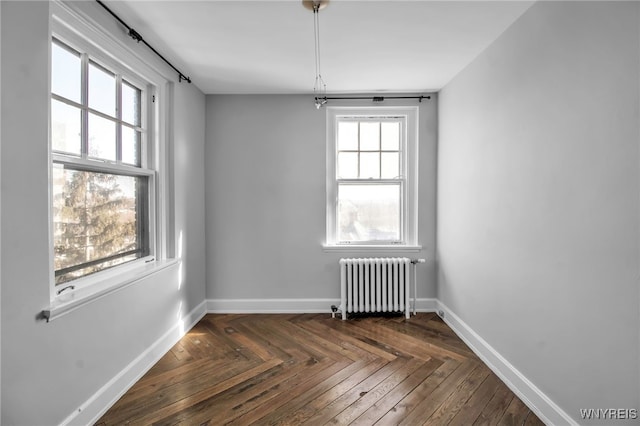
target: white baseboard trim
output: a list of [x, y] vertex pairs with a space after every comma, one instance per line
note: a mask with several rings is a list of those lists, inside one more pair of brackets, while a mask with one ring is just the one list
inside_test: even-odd
[[[331, 305], [340, 306], [340, 299], [207, 299], [207, 313], [219, 313], [252, 314], [259, 313], [263, 314], [288, 313], [331, 313]], [[436, 312], [437, 306], [437, 299], [431, 298], [418, 298], [416, 301], [416, 311], [421, 312]]]
[[434, 298], [417, 298], [416, 303], [416, 312], [437, 312], [438, 300]]
[[206, 305], [203, 301], [170, 329], [128, 365], [64, 420], [60, 425], [80, 425], [95, 424], [104, 413], [134, 384], [163, 356], [206, 314]]
[[466, 323], [443, 303], [437, 300], [437, 310], [444, 321], [499, 378], [547, 425], [563, 425], [578, 426], [578, 423], [574, 420], [529, 380]]
[[207, 313], [231, 313], [254, 314], [297, 313], [331, 313], [331, 305], [340, 306], [340, 299], [206, 299], [207, 309]]
[[[181, 338], [207, 313], [244, 313], [248, 314], [267, 313], [331, 313], [331, 305], [340, 306], [340, 299], [209, 299], [204, 301], [190, 312], [181, 322], [175, 325], [63, 421], [61, 425], [78, 425], [93, 424]], [[545, 424], [579, 426], [572, 418], [531, 382], [467, 324], [444, 304], [435, 298], [417, 298], [415, 308], [417, 312], [438, 312], [449, 326], [471, 349]]]

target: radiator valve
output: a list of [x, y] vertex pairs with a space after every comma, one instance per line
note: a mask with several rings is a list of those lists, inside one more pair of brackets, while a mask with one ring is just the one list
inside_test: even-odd
[[331, 305], [332, 317], [333, 318], [335, 318], [335, 315], [338, 310], [338, 307], [335, 305]]

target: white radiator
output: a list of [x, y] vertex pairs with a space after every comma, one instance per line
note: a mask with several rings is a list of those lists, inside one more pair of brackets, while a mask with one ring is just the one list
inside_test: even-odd
[[410, 316], [410, 270], [409, 266], [413, 261], [408, 258], [344, 258], [340, 260], [341, 286], [341, 304], [342, 320], [346, 319], [348, 313], [393, 312], [404, 312], [407, 320]]

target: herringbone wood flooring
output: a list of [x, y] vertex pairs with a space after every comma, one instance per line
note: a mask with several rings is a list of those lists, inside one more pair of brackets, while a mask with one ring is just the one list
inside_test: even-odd
[[101, 426], [126, 424], [243, 425], [251, 424], [292, 425], [348, 424], [363, 425], [542, 425], [541, 421], [482, 363], [438, 316], [423, 313], [406, 320], [402, 317], [370, 317], [343, 321], [326, 314], [282, 315], [207, 315], [104, 415], [97, 424]]

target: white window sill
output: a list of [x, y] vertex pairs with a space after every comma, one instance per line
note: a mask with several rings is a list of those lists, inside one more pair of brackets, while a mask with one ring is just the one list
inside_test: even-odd
[[423, 249], [421, 245], [367, 245], [345, 244], [338, 245], [336, 244], [323, 244], [323, 252], [386, 252], [419, 252]]
[[48, 308], [42, 311], [44, 318], [49, 322], [62, 316], [80, 307], [107, 295], [127, 287], [142, 279], [152, 275], [179, 263], [180, 259], [169, 259], [145, 264], [122, 273], [115, 277], [108, 278], [85, 287], [80, 288], [61, 294], [52, 302]]

